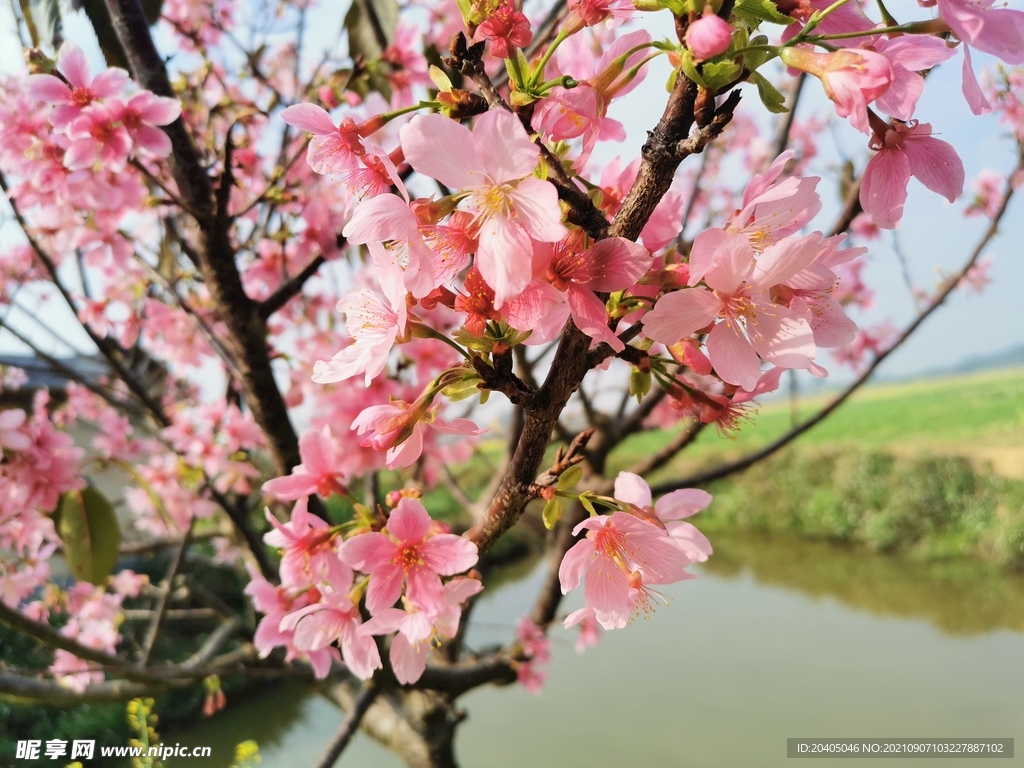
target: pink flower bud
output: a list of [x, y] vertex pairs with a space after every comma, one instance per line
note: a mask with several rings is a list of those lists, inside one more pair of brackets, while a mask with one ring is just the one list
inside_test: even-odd
[[731, 43], [732, 29], [730, 25], [709, 9], [706, 9], [702, 17], [688, 27], [685, 39], [687, 45], [698, 61], [702, 61], [722, 54], [728, 49]]

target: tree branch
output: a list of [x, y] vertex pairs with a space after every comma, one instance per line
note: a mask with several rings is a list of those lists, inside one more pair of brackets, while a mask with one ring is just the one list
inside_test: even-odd
[[333, 735], [324, 752], [316, 762], [316, 768], [331, 768], [335, 763], [356, 732], [363, 717], [369, 709], [380, 691], [379, 687], [372, 679], [365, 682], [355, 697], [350, 710], [342, 722], [337, 732]]

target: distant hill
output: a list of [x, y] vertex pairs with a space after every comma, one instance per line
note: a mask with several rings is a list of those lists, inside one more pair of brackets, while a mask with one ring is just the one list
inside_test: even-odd
[[930, 369], [913, 378], [926, 378], [931, 376], [947, 374], [968, 373], [985, 370], [1024, 366], [1024, 343], [1007, 349], [980, 355], [972, 355], [953, 365]]

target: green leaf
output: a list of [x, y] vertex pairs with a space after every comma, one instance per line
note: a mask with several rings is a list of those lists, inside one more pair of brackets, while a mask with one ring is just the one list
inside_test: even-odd
[[785, 105], [785, 97], [774, 86], [770, 81], [758, 72], [752, 72], [749, 77], [750, 81], [754, 83], [757, 87], [759, 95], [764, 105], [770, 112], [778, 114], [790, 111]]
[[637, 398], [638, 403], [649, 393], [652, 382], [652, 374], [648, 371], [642, 371], [635, 367], [631, 370], [629, 382], [629, 390], [630, 396]]
[[120, 541], [120, 533], [117, 519], [111, 504], [100, 492], [90, 485], [81, 491], [69, 491], [61, 499], [55, 514], [55, 527], [62, 541], [66, 560], [73, 575], [77, 579], [97, 585], [102, 584], [112, 572], [117, 560]]
[[552, 530], [555, 526], [562, 516], [562, 507], [559, 497], [555, 496], [545, 504], [542, 514], [543, 523], [548, 530]]
[[581, 504], [588, 512], [590, 515], [595, 516], [597, 513], [595, 508], [589, 497], [590, 492], [586, 492], [578, 497]]
[[459, 401], [470, 397], [479, 395], [481, 391], [478, 386], [483, 381], [478, 375], [470, 374], [465, 377], [447, 386], [441, 390], [441, 394], [448, 399], [453, 402]]
[[771, 0], [738, 0], [734, 5], [732, 13], [752, 27], [756, 27], [763, 21], [777, 24], [788, 25], [793, 23], [794, 19], [781, 13], [776, 7], [776, 3]]
[[706, 87], [706, 84], [701, 74], [697, 69], [695, 60], [691, 51], [687, 50], [682, 50], [680, 57], [680, 68], [687, 78], [699, 85]]
[[558, 491], [565, 491], [575, 486], [582, 478], [583, 472], [582, 468], [578, 465], [574, 465], [562, 473], [558, 478], [557, 487]]
[[452, 83], [446, 72], [439, 67], [431, 64], [429, 68], [429, 76], [439, 92], [450, 92], [453, 87]]
[[[360, 2], [353, 2], [345, 16], [344, 25], [348, 33], [349, 56], [354, 59], [362, 55], [367, 61], [379, 59], [383, 52], [377, 38], [377, 31], [374, 24], [364, 16]], [[384, 36], [389, 42], [394, 40], [398, 20], [399, 8], [396, 0], [366, 0], [366, 5], [375, 15]]]
[[717, 92], [736, 81], [742, 70], [741, 66], [730, 60], [724, 60], [715, 62], [709, 62], [704, 65], [702, 73], [707, 89], [712, 92]]

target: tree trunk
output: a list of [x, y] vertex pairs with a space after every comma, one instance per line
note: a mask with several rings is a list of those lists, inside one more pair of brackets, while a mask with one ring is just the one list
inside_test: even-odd
[[[402, 758], [410, 768], [457, 768], [454, 746], [455, 731], [464, 716], [446, 697], [433, 692], [390, 689], [381, 693], [368, 710], [361, 723], [361, 730]], [[347, 712], [352, 706], [356, 688], [348, 683], [334, 683], [319, 687], [320, 693]]]

